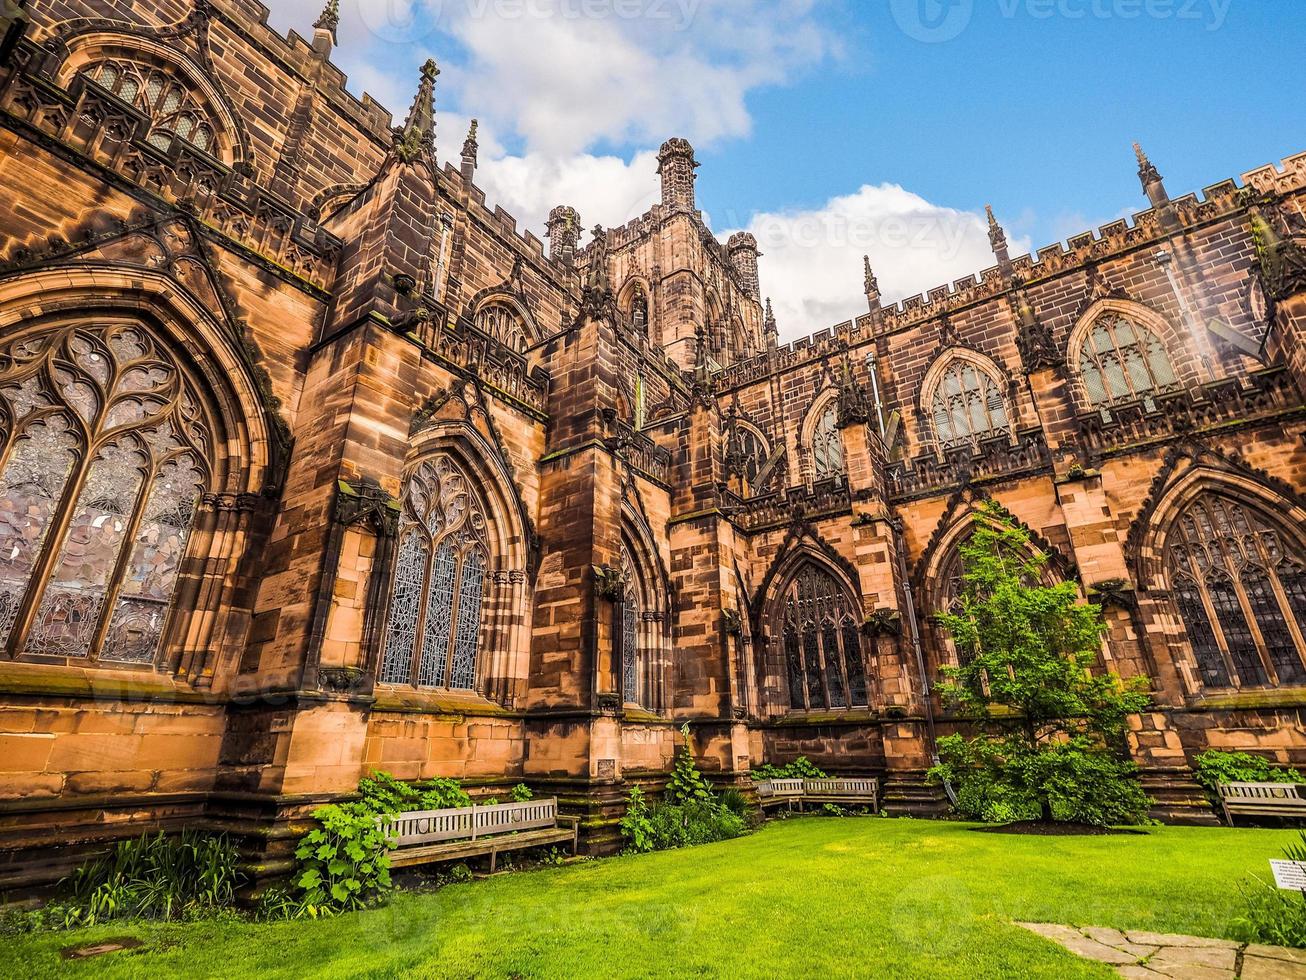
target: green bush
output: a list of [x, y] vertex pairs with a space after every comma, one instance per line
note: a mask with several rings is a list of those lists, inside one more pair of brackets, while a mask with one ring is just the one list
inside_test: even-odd
[[627, 803], [627, 809], [619, 824], [620, 831], [626, 842], [626, 851], [632, 853], [646, 853], [655, 849], [655, 842], [649, 806], [645, 795], [640, 787], [636, 786], [631, 788]]
[[691, 749], [689, 725], [685, 724], [681, 730], [683, 743], [677, 753], [675, 763], [666, 788], [666, 797], [668, 802], [682, 805], [695, 802], [711, 803], [713, 799], [712, 790], [696, 766]]
[[827, 774], [810, 762], [806, 756], [801, 756], [782, 767], [766, 764], [753, 768], [751, 774], [755, 781], [802, 778], [817, 779], [827, 778]]
[[1264, 782], [1297, 783], [1306, 782], [1306, 778], [1295, 769], [1277, 765], [1262, 757], [1247, 753], [1209, 750], [1198, 755], [1195, 760], [1195, 772], [1197, 780], [1204, 788], [1213, 806], [1219, 807], [1218, 784], [1236, 782]]
[[[1235, 938], [1245, 942], [1289, 947], [1306, 948], [1306, 892], [1280, 890], [1272, 883], [1254, 876], [1248, 884], [1241, 886], [1245, 907], [1244, 914], [1233, 921]], [[1306, 862], [1306, 831], [1301, 831], [1299, 843], [1288, 845], [1284, 850], [1284, 855], [1288, 860]]]
[[957, 789], [957, 809], [964, 817], [992, 824], [1041, 819], [1044, 801], [1050, 805], [1053, 820], [1104, 826], [1144, 823], [1149, 801], [1137, 779], [1137, 767], [1131, 762], [1095, 750], [1080, 737], [1055, 745], [1041, 745], [1037, 751], [1022, 751], [1023, 747], [982, 737], [968, 740], [957, 734], [938, 740], [941, 763], [929, 772], [933, 782], [951, 782]]
[[746, 828], [743, 818], [712, 802], [692, 801], [684, 804], [666, 803], [652, 811], [649, 823], [653, 850], [663, 850], [724, 840], [742, 836]]
[[92, 925], [120, 917], [155, 918], [168, 920], [214, 914], [233, 905], [239, 877], [237, 848], [225, 835], [207, 835], [191, 830], [171, 837], [160, 833], [118, 842], [109, 853], [78, 868], [64, 883], [70, 892], [67, 900], [49, 906], [37, 913], [36, 927], [67, 928]]
[[382, 900], [392, 887], [390, 875], [389, 842], [377, 819], [378, 814], [364, 802], [324, 806], [313, 813], [320, 826], [302, 837], [294, 854], [300, 865], [294, 883], [300, 893], [296, 900], [303, 913], [314, 918], [367, 907]]
[[514, 802], [520, 803], [530, 801], [534, 799], [534, 795], [530, 788], [524, 783], [519, 783], [513, 787], [510, 793], [510, 799]]
[[456, 780], [438, 777], [413, 783], [404, 782], [383, 771], [374, 771], [370, 777], [362, 779], [359, 784], [360, 802], [376, 815], [393, 815], [407, 811], [455, 808], [471, 806], [472, 801]]
[[729, 788], [722, 791], [719, 798], [720, 805], [735, 815], [746, 819], [752, 809], [749, 805], [747, 799], [739, 789]]

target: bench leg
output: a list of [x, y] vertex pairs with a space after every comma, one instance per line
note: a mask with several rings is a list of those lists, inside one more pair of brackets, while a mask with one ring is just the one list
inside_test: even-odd
[[490, 855], [490, 874], [494, 874], [496, 870], [497, 858], [497, 850], [491, 850]]

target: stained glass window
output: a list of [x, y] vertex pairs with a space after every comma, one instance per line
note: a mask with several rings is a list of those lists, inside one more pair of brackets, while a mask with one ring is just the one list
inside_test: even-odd
[[216, 151], [215, 130], [206, 113], [191, 93], [188, 86], [160, 68], [141, 64], [123, 59], [100, 61], [84, 70], [84, 74], [101, 87], [150, 116], [150, 128], [145, 140], [162, 150], [169, 150], [174, 136], [198, 149], [212, 153]]
[[415, 684], [426, 687], [472, 690], [476, 685], [476, 667], [482, 629], [482, 612], [486, 593], [488, 549], [484, 511], [464, 472], [451, 456], [440, 453], [423, 461], [407, 480], [401, 521], [400, 538], [378, 678], [382, 684]]
[[1107, 405], [1142, 400], [1150, 411], [1156, 406], [1151, 396], [1175, 385], [1177, 380], [1164, 344], [1154, 332], [1122, 316], [1113, 314], [1097, 319], [1080, 348], [1080, 373], [1090, 401], [1095, 405]]
[[1176, 605], [1187, 632], [1203, 683], [1209, 687], [1250, 687], [1306, 683], [1306, 599], [1300, 551], [1260, 511], [1209, 490], [1196, 498], [1175, 521], [1166, 555]]
[[868, 703], [866, 679], [855, 616], [855, 606], [831, 574], [815, 564], [805, 564], [792, 579], [783, 597], [781, 611], [783, 626], [781, 632], [791, 708], [816, 710], [830, 707], [864, 706]]
[[813, 431], [811, 448], [814, 474], [817, 481], [840, 475], [845, 472], [843, 443], [838, 427], [838, 418], [835, 406], [831, 404], [824, 409]]
[[12, 655], [144, 665], [155, 663], [200, 496], [208, 482], [207, 455], [211, 440], [197, 394], [167, 349], [139, 324], [67, 325], [28, 335], [0, 349], [0, 605], [0, 645]]
[[1006, 401], [995, 379], [970, 361], [958, 359], [947, 368], [933, 391], [931, 410], [936, 437], [945, 448], [974, 442], [1007, 432], [1010, 425]]

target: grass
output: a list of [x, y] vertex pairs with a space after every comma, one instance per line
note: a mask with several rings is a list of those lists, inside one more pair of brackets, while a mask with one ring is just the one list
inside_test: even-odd
[[[867, 818], [811, 818], [774, 822], [748, 838], [691, 849], [508, 875], [422, 894], [401, 893], [385, 908], [318, 922], [118, 923], [77, 931], [0, 939], [0, 976], [43, 977], [388, 977], [795, 976], [1110, 978], [1116, 975], [1010, 924], [1016, 919], [1225, 936], [1241, 905], [1237, 883], [1250, 873], [1263, 873], [1295, 831], [1163, 827], [1139, 836], [1033, 838], [972, 832], [965, 824]], [[59, 948], [125, 935], [143, 939], [143, 947], [82, 961], [61, 961]]]

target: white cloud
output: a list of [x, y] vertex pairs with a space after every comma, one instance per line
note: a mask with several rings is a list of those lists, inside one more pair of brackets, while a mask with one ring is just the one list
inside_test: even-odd
[[492, 207], [497, 204], [517, 218], [519, 227], [542, 233], [548, 213], [555, 205], [566, 204], [577, 208], [587, 229], [600, 222], [606, 227], [616, 227], [646, 212], [659, 199], [660, 187], [656, 173], [657, 164], [655, 152], [647, 149], [636, 154], [628, 161], [618, 157], [583, 154], [562, 158], [536, 153], [485, 159], [478, 170], [477, 183], [486, 191], [488, 204]]
[[[794, 339], [865, 313], [862, 255], [869, 254], [886, 304], [939, 286], [994, 265], [984, 215], [938, 206], [894, 184], [864, 185], [854, 194], [832, 198], [820, 209], [756, 214], [747, 227], [760, 242], [762, 291], [772, 297], [782, 340]], [[1029, 250], [1028, 239], [1011, 238], [1010, 245], [1013, 256]]]

